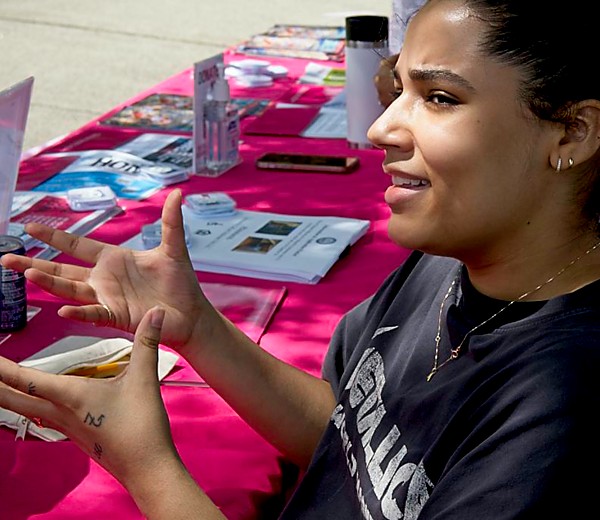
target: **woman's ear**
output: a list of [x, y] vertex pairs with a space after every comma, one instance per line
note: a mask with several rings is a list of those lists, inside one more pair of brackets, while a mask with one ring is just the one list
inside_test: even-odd
[[600, 148], [600, 101], [594, 100], [585, 100], [578, 103], [572, 107], [572, 117], [571, 122], [566, 125], [564, 134], [560, 141], [556, 152], [557, 158], [562, 158], [562, 170], [585, 162], [594, 156]]

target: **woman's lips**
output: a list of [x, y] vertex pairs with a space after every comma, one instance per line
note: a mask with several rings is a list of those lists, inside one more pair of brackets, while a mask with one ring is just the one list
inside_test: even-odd
[[392, 175], [392, 184], [397, 187], [409, 189], [421, 189], [426, 188], [430, 186], [430, 182], [424, 179], [420, 179], [415, 177], [410, 177], [398, 176]]
[[386, 203], [391, 206], [398, 206], [406, 203], [427, 189], [431, 186], [430, 182], [424, 179], [420, 179], [415, 177], [392, 175], [392, 185], [387, 188], [384, 198]]

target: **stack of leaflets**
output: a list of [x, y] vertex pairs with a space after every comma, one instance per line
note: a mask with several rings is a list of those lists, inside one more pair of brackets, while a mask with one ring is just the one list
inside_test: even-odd
[[279, 24], [272, 27], [263, 33], [255, 35], [240, 44], [237, 48], [238, 52], [252, 55], [275, 56], [321, 60], [343, 61], [345, 54], [345, 28], [335, 26], [312, 26]]
[[[185, 204], [183, 210], [184, 221], [189, 231], [189, 254], [195, 269], [201, 271], [229, 274], [255, 278], [313, 284], [318, 283], [338, 260], [369, 229], [370, 221], [348, 218], [325, 216], [303, 216], [239, 210], [231, 217], [207, 219], [196, 214]], [[133, 249], [143, 250], [144, 246], [140, 233], [122, 244]]]

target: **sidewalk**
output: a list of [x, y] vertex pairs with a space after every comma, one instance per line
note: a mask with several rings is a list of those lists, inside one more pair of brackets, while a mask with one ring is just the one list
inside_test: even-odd
[[250, 3], [242, 0], [171, 0], [167, 2], [152, 0], [1, 0], [0, 8], [0, 90], [5, 88], [28, 76], [35, 76], [35, 82], [24, 149], [40, 145], [75, 129], [143, 90], [207, 57], [215, 54], [236, 43], [277, 23], [293, 23], [315, 25], [343, 25], [345, 16], [356, 14], [374, 14], [390, 16], [391, 0], [329, 0], [325, 3], [321, 0], [254, 0]]

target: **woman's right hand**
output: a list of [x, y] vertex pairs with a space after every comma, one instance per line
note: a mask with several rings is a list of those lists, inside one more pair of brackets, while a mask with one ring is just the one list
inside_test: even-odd
[[207, 338], [222, 318], [202, 293], [185, 244], [180, 190], [174, 190], [166, 199], [162, 212], [162, 240], [160, 245], [152, 250], [137, 251], [78, 236], [35, 223], [27, 225], [26, 230], [31, 236], [67, 254], [91, 265], [86, 267], [48, 261], [11, 254], [2, 256], [1, 262], [6, 267], [25, 272], [26, 278], [54, 295], [75, 301], [80, 305], [65, 305], [59, 309], [59, 315], [66, 318], [113, 327], [133, 333], [149, 308], [160, 305], [166, 312], [162, 333], [163, 342], [178, 350], [188, 343], [196, 331], [202, 331], [197, 337]]
[[379, 102], [385, 109], [394, 101], [395, 97], [394, 69], [399, 55], [396, 54], [381, 60], [378, 70], [374, 78], [375, 88], [376, 86]]

